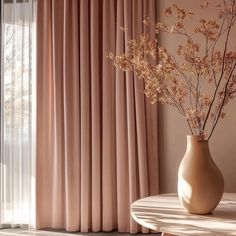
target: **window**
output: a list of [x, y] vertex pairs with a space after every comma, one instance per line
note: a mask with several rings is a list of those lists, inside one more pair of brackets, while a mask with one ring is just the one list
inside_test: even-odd
[[7, 226], [12, 226], [33, 225], [34, 218], [34, 185], [35, 187], [34, 164], [35, 160], [34, 155], [34, 140], [35, 120], [34, 115], [35, 105], [35, 68], [35, 32], [34, 9], [35, 4], [33, 0], [2, 0], [2, 33], [1, 62], [1, 146], [0, 187], [0, 219], [2, 227]]

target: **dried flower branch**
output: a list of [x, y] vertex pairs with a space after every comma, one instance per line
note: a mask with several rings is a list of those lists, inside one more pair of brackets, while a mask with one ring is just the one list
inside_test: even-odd
[[[153, 24], [148, 17], [143, 21], [144, 27], [155, 26], [155, 30], [156, 38], [152, 38], [146, 33], [141, 35], [136, 38], [131, 38], [128, 42], [126, 53], [116, 56], [109, 52], [107, 56], [114, 61], [114, 65], [123, 71], [134, 71], [138, 78], [143, 80], [145, 87], [144, 92], [146, 96], [150, 98], [152, 103], [159, 102], [175, 107], [186, 120], [193, 135], [197, 135], [208, 134], [207, 140], [210, 138], [220, 118], [225, 118], [224, 108], [236, 95], [236, 49], [229, 46], [229, 40], [235, 25], [236, 17], [236, 0], [223, 1], [216, 5], [217, 12], [216, 19], [208, 19], [202, 18], [191, 30], [187, 30], [187, 26], [186, 21], [194, 19], [194, 13], [183, 8], [175, 3], [164, 11], [164, 16], [175, 21], [170, 24], [159, 20]], [[176, 52], [171, 52], [165, 47], [157, 44], [157, 36], [161, 33], [173, 34], [183, 37], [182, 44], [177, 45]], [[208, 8], [212, 5], [211, 1], [207, 0], [201, 4], [202, 11]], [[126, 34], [126, 27], [121, 28]], [[202, 39], [200, 44], [198, 40], [200, 36]]]

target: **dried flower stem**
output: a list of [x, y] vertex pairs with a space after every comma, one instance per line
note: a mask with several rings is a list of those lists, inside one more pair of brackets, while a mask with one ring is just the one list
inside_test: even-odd
[[[144, 80], [145, 89], [144, 92], [146, 96], [150, 98], [152, 103], [159, 102], [175, 107], [186, 120], [192, 135], [206, 134], [209, 129], [208, 141], [211, 136], [220, 118], [224, 118], [225, 114], [223, 111], [225, 105], [236, 96], [236, 75], [235, 71], [236, 49], [229, 49], [229, 40], [231, 33], [236, 21], [236, 0], [221, 0], [223, 3], [216, 5], [217, 19], [200, 19], [199, 23], [194, 25], [192, 31], [186, 31], [185, 20], [193, 17], [194, 13], [188, 11], [176, 4], [165, 9], [165, 16], [176, 16], [173, 24], [158, 21], [154, 23], [150, 23], [149, 19], [144, 21], [146, 27], [155, 27], [155, 36], [154, 40], [147, 32], [151, 30], [144, 30], [145, 33], [135, 38], [130, 38], [124, 54], [114, 56], [109, 52], [108, 57], [114, 60], [114, 65], [123, 71], [129, 70], [134, 71], [138, 78]], [[184, 43], [177, 45], [176, 54], [170, 52], [164, 47], [157, 44], [158, 35], [162, 32], [177, 35], [183, 38]], [[204, 9], [212, 4], [207, 0], [200, 6]], [[207, 89], [204, 92], [204, 84], [212, 84], [212, 89]], [[203, 38], [202, 43], [197, 43], [199, 40], [195, 38], [195, 34]], [[222, 38], [224, 42], [223, 48], [221, 48], [219, 42]], [[211, 123], [211, 128], [207, 125]]]
[[227, 33], [224, 47], [223, 60], [222, 64], [221, 73], [219, 80], [215, 89], [212, 101], [210, 104], [207, 114], [202, 127], [202, 132], [204, 131], [207, 121], [209, 117], [209, 115], [211, 111], [211, 110], [216, 98], [216, 95], [218, 91], [220, 85], [224, 74], [225, 58], [226, 55], [228, 42], [231, 29], [231, 26], [229, 26]]
[[223, 108], [225, 101], [227, 93], [227, 88], [230, 81], [230, 79], [233, 73], [236, 66], [236, 62], [235, 62], [232, 70], [231, 71], [230, 76], [228, 78], [227, 82], [225, 86], [224, 92], [224, 96], [219, 110], [216, 120], [214, 123], [210, 133], [207, 140], [209, 140], [210, 139], [215, 128], [218, 122], [219, 118], [221, 114], [221, 112]]

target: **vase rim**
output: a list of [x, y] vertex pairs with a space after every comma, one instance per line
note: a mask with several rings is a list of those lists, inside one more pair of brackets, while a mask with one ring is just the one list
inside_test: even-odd
[[205, 135], [186, 135], [187, 139], [201, 141], [207, 141], [205, 139]]

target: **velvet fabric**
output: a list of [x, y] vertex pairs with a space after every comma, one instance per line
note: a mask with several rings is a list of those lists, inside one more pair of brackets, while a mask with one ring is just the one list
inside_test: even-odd
[[[129, 232], [136, 233], [142, 229], [132, 220], [130, 213], [130, 205], [137, 199], [158, 193], [158, 128], [157, 105], [151, 105], [143, 93], [143, 82], [129, 72], [124, 73], [115, 68], [110, 60], [105, 57], [106, 52], [111, 51], [117, 53], [123, 52], [129, 36], [140, 34], [143, 30], [142, 18], [148, 16], [154, 20], [156, 16], [156, 0], [38, 0], [37, 5], [37, 145], [36, 220], [38, 229], [47, 228], [62, 229], [85, 232], [92, 231], [109, 231], [116, 229], [120, 232]], [[121, 25], [128, 29], [126, 37], [120, 29]], [[146, 228], [141, 231], [147, 232]]]

